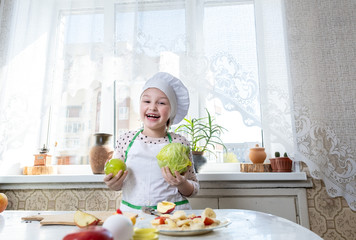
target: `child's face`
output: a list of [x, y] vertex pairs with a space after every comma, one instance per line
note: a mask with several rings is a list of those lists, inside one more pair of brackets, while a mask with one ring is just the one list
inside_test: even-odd
[[140, 117], [143, 122], [145, 130], [157, 131], [161, 131], [165, 133], [166, 129], [166, 125], [169, 118], [171, 109], [169, 100], [165, 94], [160, 90], [156, 88], [149, 88], [144, 91], [141, 97], [140, 108]]

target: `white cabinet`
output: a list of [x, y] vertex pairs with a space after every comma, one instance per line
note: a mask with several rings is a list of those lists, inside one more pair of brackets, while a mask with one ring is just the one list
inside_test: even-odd
[[305, 181], [290, 181], [281, 183], [274, 181], [268, 183], [264, 182], [260, 184], [256, 181], [252, 182], [230, 181], [226, 182], [220, 181], [208, 181], [200, 182], [201, 188], [198, 195], [188, 199], [193, 209], [202, 209], [206, 207], [224, 209], [246, 209], [268, 213], [285, 218], [291, 221], [299, 224], [309, 229], [309, 221], [307, 203], [306, 188], [313, 186], [310, 180]]

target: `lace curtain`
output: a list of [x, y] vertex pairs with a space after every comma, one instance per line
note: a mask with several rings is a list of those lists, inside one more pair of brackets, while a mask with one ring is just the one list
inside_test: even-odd
[[[48, 135], [48, 122], [55, 126], [61, 126], [70, 132], [81, 131], [80, 139], [68, 139], [67, 143], [59, 142], [58, 146], [78, 143], [83, 156], [91, 144], [90, 133], [97, 131], [112, 132], [113, 87], [117, 89], [117, 100], [121, 103], [130, 102], [131, 110], [128, 114], [133, 119], [138, 118], [136, 102], [137, 94], [146, 79], [158, 71], [167, 71], [180, 77], [190, 89], [192, 102], [189, 115], [205, 112], [200, 106], [201, 97], [219, 98], [226, 109], [241, 112], [246, 125], [263, 127], [263, 143], [270, 158], [275, 151], [288, 152], [295, 162], [302, 161], [307, 164], [313, 177], [324, 180], [331, 197], [344, 196], [352, 209], [356, 210], [355, 158], [355, 72], [355, 2], [351, 0], [331, 1], [310, 1], [254, 0], [258, 62], [258, 85], [253, 76], [244, 72], [238, 59], [232, 57], [230, 49], [217, 49], [215, 56], [204, 52], [205, 41], [201, 26], [204, 15], [204, 5], [218, 3], [214, 1], [77, 1], [29, 1], [1, 0], [0, 17], [0, 174], [11, 172], [19, 173], [21, 165], [31, 162], [36, 149], [48, 141], [51, 148], [61, 132], [59, 127], [52, 129]], [[62, 116], [75, 116], [79, 114], [77, 107], [64, 110], [63, 106], [78, 99], [86, 99], [75, 104], [81, 106], [80, 115], [85, 118], [85, 125], [62, 123]], [[157, 9], [180, 10], [163, 12], [164, 21], [154, 15]], [[124, 128], [131, 129], [139, 127], [139, 122], [133, 120]], [[164, 34], [171, 28], [176, 29], [173, 35]], [[158, 28], [145, 28], [148, 21]], [[235, 1], [217, 1], [227, 6]], [[148, 15], [140, 14], [141, 9], [150, 10]], [[80, 32], [82, 38], [71, 38]], [[254, 96], [257, 90], [260, 94], [260, 100]]]
[[356, 49], [356, 2], [352, 0], [331, 1], [333, 0], [317, 1], [299, 0], [301, 1], [285, 1], [285, 8], [290, 64], [290, 72], [293, 94], [295, 125], [294, 131], [297, 142], [297, 153], [295, 157], [306, 163], [313, 177], [324, 181], [328, 193], [331, 197], [342, 196], [346, 199], [351, 209], [356, 210], [356, 161], [355, 157], [356, 149]]
[[113, 47], [104, 38], [104, 25], [103, 11], [108, 10], [103, 1], [43, 1], [37, 0], [31, 1], [1, 0], [0, 69], [0, 174], [22, 174], [22, 166], [33, 166], [34, 154], [39, 154], [40, 148], [45, 147], [50, 150], [52, 156], [52, 164], [57, 164], [55, 156], [63, 156], [72, 158], [72, 164], [88, 164], [88, 152], [94, 141], [92, 134], [96, 132], [110, 132], [113, 128], [112, 97], [113, 76], [110, 62], [113, 51]]

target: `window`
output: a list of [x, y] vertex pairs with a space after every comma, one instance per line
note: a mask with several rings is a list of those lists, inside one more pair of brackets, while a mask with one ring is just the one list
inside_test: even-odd
[[204, 19], [203, 23], [204, 29], [204, 49], [206, 56], [209, 60], [209, 66], [213, 81], [210, 82], [212, 89], [205, 101], [207, 108], [216, 115], [217, 121], [227, 129], [222, 138], [228, 149], [228, 151], [234, 153], [241, 162], [247, 161], [247, 155], [250, 147], [254, 147], [256, 143], [261, 145], [262, 141], [259, 84], [256, 34], [254, 8], [253, 2], [240, 2], [239, 4], [219, 5], [207, 5], [204, 9]]
[[[19, 36], [30, 33], [31, 38], [24, 37], [25, 43], [21, 57], [25, 59], [15, 64], [26, 66], [31, 64], [44, 67], [27, 79], [16, 74], [12, 77], [20, 87], [27, 81], [36, 81], [32, 85], [38, 86], [37, 95], [27, 95], [27, 99], [36, 96], [36, 101], [32, 101], [26, 113], [40, 116], [41, 126], [30, 123], [36, 128], [26, 132], [26, 156], [33, 156], [35, 150], [46, 143], [54, 156], [66, 157], [71, 155], [71, 164], [87, 164], [89, 149], [94, 144], [93, 133], [104, 132], [113, 134], [112, 145], [118, 135], [126, 131], [140, 127], [138, 108], [140, 90], [146, 80], [158, 71], [166, 71], [180, 78], [189, 89], [191, 102], [188, 117], [204, 117], [206, 108], [227, 130], [222, 137], [230, 152], [234, 153], [241, 162], [246, 161], [248, 149], [256, 144], [267, 144], [263, 139], [264, 129], [261, 99], [261, 80], [265, 77], [261, 72], [264, 54], [260, 52], [264, 49], [256, 15], [261, 9], [255, 10], [260, 1], [239, 0], [223, 1], [185, 1], [181, 0], [163, 1], [98, 1], [91, 2], [74, 0], [69, 2], [53, 0], [44, 5], [35, 0], [30, 11], [25, 11], [28, 15], [17, 14], [18, 32]], [[210, 155], [209, 160], [213, 162], [223, 162], [223, 148], [216, 148], [216, 155]], [[19, 11], [29, 6], [18, 3]], [[4, 158], [7, 150], [2, 150], [0, 158]], [[37, 26], [34, 20], [40, 20], [43, 24]], [[38, 15], [38, 11], [49, 13], [44, 15]], [[12, 42], [14, 51], [18, 42]], [[33, 22], [26, 26], [26, 20]]]
[[126, 105], [125, 107], [119, 107], [118, 121], [119, 120], [128, 120], [129, 118], [129, 109]]
[[67, 108], [67, 112], [66, 117], [69, 118], [80, 118], [81, 106], [68, 106]]
[[[186, 16], [190, 12], [181, 5], [173, 9], [158, 5], [151, 5], [136, 12], [126, 12], [121, 10], [121, 4], [116, 4], [115, 31], [116, 46], [117, 55], [125, 50], [122, 46], [129, 45], [134, 35], [133, 31], [137, 31], [138, 37], [136, 51], [153, 61], [159, 61], [161, 65], [169, 63], [169, 71], [179, 73], [187, 67], [184, 63], [189, 55], [201, 51], [207, 63], [207, 75], [200, 76], [200, 79], [193, 79], [185, 82], [191, 93], [192, 104], [190, 115], [196, 117], [205, 113], [204, 108], [208, 109], [216, 118], [218, 122], [229, 130], [221, 137], [230, 151], [235, 154], [240, 161], [246, 161], [248, 149], [256, 144], [262, 144], [262, 138], [258, 71], [256, 33], [255, 26], [254, 5], [252, 1], [240, 1], [229, 4], [210, 3], [207, 1], [198, 11], [204, 13], [199, 16]], [[121, 132], [127, 129], [140, 127], [122, 122], [118, 113], [117, 131]], [[223, 148], [216, 148], [217, 159], [213, 154], [208, 157], [212, 161], [223, 161]], [[201, 39], [189, 37], [196, 32], [202, 32]], [[127, 81], [126, 85], [122, 84], [118, 87], [129, 89], [132, 82]], [[133, 102], [138, 102], [137, 96], [125, 100], [126, 103]], [[137, 111], [135, 115], [131, 115], [130, 122], [137, 123], [134, 119], [138, 117]], [[201, 91], [201, 80], [208, 88]], [[194, 29], [188, 27], [193, 24]], [[201, 67], [194, 65], [197, 69]], [[123, 102], [117, 105], [122, 106]]]

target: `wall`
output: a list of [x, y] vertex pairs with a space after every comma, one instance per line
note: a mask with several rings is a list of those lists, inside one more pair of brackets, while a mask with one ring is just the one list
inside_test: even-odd
[[317, 180], [313, 179], [314, 187], [307, 190], [308, 210], [309, 215], [310, 229], [326, 240], [347, 240], [356, 239], [356, 212], [352, 211], [348, 205], [344, 198], [340, 197], [334, 198], [329, 197], [326, 191], [325, 186], [321, 180]]
[[8, 210], [55, 210], [59, 211], [63, 210], [75, 210], [78, 208], [83, 210], [100, 211], [108, 211], [112, 210], [114, 211], [119, 207], [121, 198], [121, 192], [117, 192], [106, 189], [23, 189], [21, 190], [8, 190], [4, 191], [8, 198], [9, 199]]
[[[310, 229], [317, 234], [326, 240], [347, 240], [356, 239], [356, 212], [351, 209], [343, 197], [332, 198], [328, 195], [324, 184], [321, 180], [313, 179], [313, 188], [307, 189], [308, 213], [309, 215]], [[306, 171], [310, 178], [310, 174], [305, 164], [302, 171]]]

